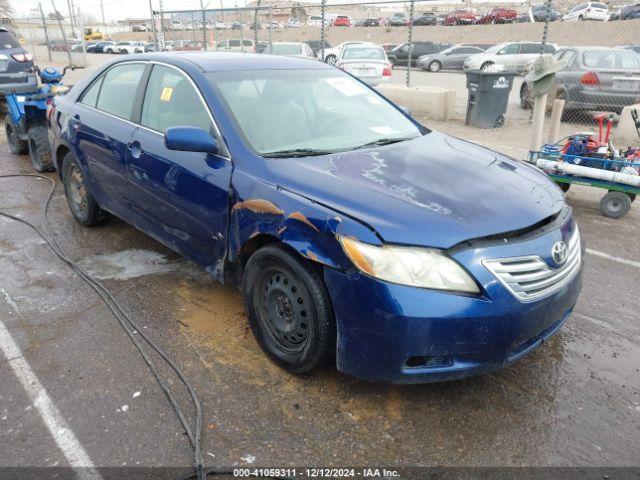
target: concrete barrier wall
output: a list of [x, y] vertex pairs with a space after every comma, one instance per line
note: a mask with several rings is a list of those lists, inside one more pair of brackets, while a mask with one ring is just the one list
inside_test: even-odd
[[407, 87], [402, 85], [392, 84], [387, 84], [376, 87], [380, 92], [395, 103], [408, 108], [413, 116], [417, 118], [424, 117], [440, 121], [444, 120], [448, 120], [454, 117], [454, 112], [456, 96], [455, 90], [438, 87], [423, 86]]

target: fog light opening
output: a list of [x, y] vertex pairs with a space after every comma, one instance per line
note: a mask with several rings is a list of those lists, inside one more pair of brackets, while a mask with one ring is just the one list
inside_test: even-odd
[[447, 355], [444, 356], [412, 356], [407, 359], [405, 363], [405, 368], [434, 368], [450, 366], [454, 363], [451, 357]]

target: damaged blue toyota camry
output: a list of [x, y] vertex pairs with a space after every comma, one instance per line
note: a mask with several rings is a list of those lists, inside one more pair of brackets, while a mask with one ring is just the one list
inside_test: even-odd
[[502, 368], [524, 357], [551, 337], [570, 315], [580, 293], [583, 248], [576, 223], [560, 189], [536, 169], [482, 147], [426, 128], [375, 90], [339, 69], [315, 61], [264, 55], [189, 52], [130, 56], [110, 62], [56, 100], [49, 112], [51, 149], [73, 217], [84, 226], [98, 225], [115, 215], [205, 268], [215, 279], [241, 287], [251, 330], [262, 349], [275, 362], [292, 373], [305, 373], [332, 362], [341, 372], [372, 381], [415, 383], [457, 379]]

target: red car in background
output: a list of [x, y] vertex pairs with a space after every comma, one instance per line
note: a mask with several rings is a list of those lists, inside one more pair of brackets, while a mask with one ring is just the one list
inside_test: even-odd
[[513, 23], [517, 21], [518, 14], [516, 10], [505, 8], [500, 7], [496, 7], [488, 13], [477, 20], [476, 24], [485, 24], [508, 23]]
[[339, 16], [333, 21], [333, 26], [340, 26], [349, 27], [351, 26], [351, 22], [348, 16]]
[[445, 18], [442, 24], [448, 26], [455, 25], [468, 25], [476, 23], [476, 18], [474, 14], [466, 10], [457, 10], [449, 13]]

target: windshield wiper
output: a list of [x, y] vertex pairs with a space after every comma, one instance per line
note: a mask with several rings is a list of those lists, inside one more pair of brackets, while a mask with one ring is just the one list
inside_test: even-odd
[[269, 152], [261, 154], [263, 157], [272, 158], [300, 157], [310, 156], [317, 155], [324, 155], [329, 154], [334, 152], [330, 150], [326, 150], [307, 148], [299, 148], [295, 149], [288, 149], [276, 151]]
[[413, 139], [415, 137], [403, 137], [399, 138], [380, 138], [376, 140], [372, 141], [356, 147], [353, 149], [360, 149], [377, 146], [382, 146], [400, 142]]

